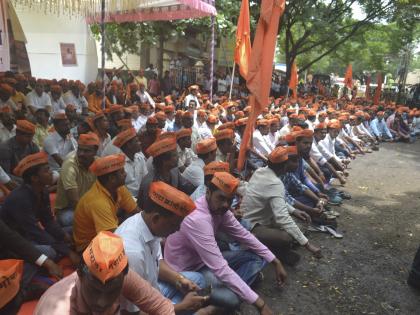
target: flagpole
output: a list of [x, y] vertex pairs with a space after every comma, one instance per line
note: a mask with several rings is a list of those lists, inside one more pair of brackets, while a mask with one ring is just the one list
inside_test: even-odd
[[229, 100], [231, 100], [232, 92], [234, 78], [235, 70], [235, 61], [233, 61], [233, 68], [232, 70], [231, 81], [229, 95]]

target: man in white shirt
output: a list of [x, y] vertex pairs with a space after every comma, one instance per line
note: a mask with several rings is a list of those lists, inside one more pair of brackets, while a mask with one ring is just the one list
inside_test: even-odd
[[10, 109], [6, 107], [1, 110], [0, 111], [0, 143], [5, 142], [16, 135], [16, 126], [15, 126], [13, 117]]
[[192, 143], [191, 138], [192, 132], [191, 128], [185, 129], [186, 128], [179, 130], [176, 134], [177, 141], [178, 163], [178, 167], [181, 173], [191, 164], [191, 162], [197, 158], [197, 156], [191, 148]]
[[47, 109], [50, 113], [52, 107], [51, 100], [50, 96], [45, 92], [44, 91], [44, 87], [45, 83], [44, 80], [42, 80], [38, 79], [35, 86], [34, 90], [33, 90], [26, 95], [26, 103], [29, 109], [31, 114], [34, 115], [37, 109]]
[[264, 244], [270, 249], [281, 255], [290, 254], [290, 244], [294, 240], [311, 252], [318, 258], [322, 256], [319, 248], [311, 244], [293, 220], [291, 216], [292, 215], [306, 222], [311, 222], [309, 215], [288, 205], [285, 198], [285, 189], [280, 177], [280, 175], [295, 171], [297, 167], [297, 163], [288, 163], [288, 150], [282, 147], [278, 147], [272, 151], [268, 157], [268, 166], [257, 169], [252, 176], [247, 186], [245, 195], [242, 201], [241, 206], [245, 219], [249, 220], [253, 234]]
[[[175, 304], [174, 308], [176, 313], [191, 312], [200, 309], [202, 305], [209, 298], [196, 295], [196, 290], [205, 286], [204, 276], [197, 272], [185, 272], [179, 273], [172, 269], [163, 259], [160, 242], [162, 237], [166, 237], [178, 230], [185, 216], [195, 210], [195, 204], [187, 195], [173, 187], [161, 181], [151, 183], [146, 204], [144, 211], [129, 218], [120, 225], [115, 233], [123, 239], [124, 249], [129, 261], [130, 268], [151, 284], [156, 289]], [[130, 312], [140, 311], [137, 307], [126, 299], [122, 299], [121, 309]]]
[[55, 131], [50, 134], [45, 138], [43, 148], [48, 155], [50, 169], [54, 171], [59, 171], [64, 160], [69, 153], [77, 149], [77, 142], [70, 133], [69, 122], [66, 115], [63, 113], [56, 113], [53, 118], [53, 123]]
[[213, 138], [203, 140], [199, 141], [196, 146], [196, 150], [197, 158], [193, 160], [189, 166], [185, 170], [182, 174], [183, 177], [196, 187], [204, 184], [204, 166], [211, 162], [215, 160], [216, 156], [217, 147], [216, 140]]
[[66, 92], [63, 96], [63, 100], [66, 105], [66, 106], [70, 104], [74, 105], [76, 108], [76, 112], [79, 114], [86, 113], [87, 115], [88, 111], [88, 103], [86, 99], [82, 94], [81, 87], [81, 85], [76, 82], [71, 85], [70, 86], [70, 90]]
[[139, 98], [141, 103], [145, 103], [148, 104], [154, 108], [155, 108], [155, 103], [151, 96], [150, 95], [145, 89], [145, 85], [142, 83], [139, 84], [139, 89], [136, 93], [136, 94]]
[[257, 129], [254, 131], [253, 136], [253, 145], [256, 152], [261, 155], [265, 157], [269, 155], [272, 150], [272, 149], [269, 143], [264, 136], [268, 135], [269, 131], [269, 121], [266, 119], [261, 119], [257, 121]]
[[195, 101], [195, 106], [196, 108], [199, 107], [199, 101], [197, 97], [198, 92], [199, 88], [198, 85], [193, 85], [189, 87], [189, 94], [185, 97], [184, 104], [185, 108], [188, 109], [191, 101]]
[[274, 118], [270, 120], [269, 121], [269, 133], [265, 137], [267, 141], [270, 145], [271, 149], [274, 149], [276, 146], [279, 140], [280, 136], [279, 137], [280, 122], [278, 118]]
[[52, 112], [53, 114], [58, 113], [64, 113], [66, 108], [66, 105], [62, 97], [62, 90], [60, 85], [52, 85], [50, 89], [50, 93], [52, 108]]
[[113, 144], [117, 147], [121, 149], [126, 158], [124, 167], [126, 174], [125, 185], [130, 192], [135, 198], [136, 196], [137, 198], [141, 182], [148, 172], [147, 170], [145, 157], [141, 151], [141, 144], [137, 136], [137, 134], [134, 128], [130, 128], [119, 133], [114, 139]]

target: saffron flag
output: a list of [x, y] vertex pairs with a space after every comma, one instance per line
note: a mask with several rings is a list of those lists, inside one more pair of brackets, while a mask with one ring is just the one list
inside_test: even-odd
[[279, 23], [280, 18], [285, 9], [285, 0], [262, 0], [259, 20], [257, 26], [251, 53], [249, 68], [247, 79], [247, 86], [251, 94], [249, 98], [250, 112], [249, 118], [242, 138], [238, 159], [238, 170], [241, 171], [245, 163], [246, 155], [254, 128], [255, 123], [258, 116], [269, 103], [269, 96], [271, 85], [273, 67], [273, 63]]
[[297, 99], [297, 92], [298, 80], [298, 76], [297, 69], [295, 61], [294, 61], [291, 68], [291, 72], [290, 76], [289, 85], [288, 85], [291, 90], [292, 90], [292, 94], [294, 99]]
[[378, 105], [380, 101], [382, 86], [382, 74], [379, 72], [377, 75], [377, 85], [374, 96], [373, 100], [373, 104], [376, 105]]
[[369, 75], [366, 80], [366, 85], [365, 96], [366, 100], [370, 100], [370, 90], [371, 76]]
[[352, 73], [352, 66], [353, 65], [349, 64], [346, 71], [344, 81], [345, 86], [349, 88], [350, 90], [353, 86]]
[[234, 58], [235, 62], [239, 67], [239, 71], [242, 77], [246, 80], [248, 74], [249, 66], [249, 61], [251, 53], [250, 30], [249, 0], [242, 0], [240, 12], [238, 22], [236, 34], [236, 44]]

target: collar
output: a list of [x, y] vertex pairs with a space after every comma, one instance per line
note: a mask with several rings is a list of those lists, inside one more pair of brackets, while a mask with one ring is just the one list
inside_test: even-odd
[[147, 243], [152, 243], [150, 242], [159, 241], [160, 243], [160, 238], [153, 235], [150, 230], [143, 218], [143, 211], [138, 214], [139, 218], [139, 229], [138, 229], [140, 237]]
[[98, 191], [102, 192], [104, 194], [115, 204], [119, 203], [120, 199], [119, 188], [117, 190], [117, 200], [114, 200], [112, 196], [108, 190], [98, 181], [100, 180], [96, 180], [95, 184]]

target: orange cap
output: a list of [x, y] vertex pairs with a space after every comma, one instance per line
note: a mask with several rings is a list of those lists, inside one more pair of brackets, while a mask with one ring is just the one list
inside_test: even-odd
[[66, 120], [68, 119], [65, 113], [59, 112], [57, 113], [55, 113], [52, 118], [54, 120]]
[[296, 132], [292, 132], [288, 134], [287, 133], [284, 137], [284, 139], [290, 146], [290, 144], [294, 144], [296, 141]]
[[152, 116], [148, 117], [146, 124], [157, 124], [158, 122], [157, 123], [157, 118], [155, 116]]
[[248, 120], [247, 116], [246, 118], [241, 118], [235, 121], [235, 125], [238, 126], [243, 126], [247, 124]]
[[161, 111], [162, 112], [158, 112], [153, 116], [158, 120], [166, 120], [167, 117], [165, 113]]
[[184, 112], [182, 115], [182, 118], [193, 118], [193, 114], [192, 113], [187, 111], [188, 112]]
[[108, 280], [116, 277], [125, 269], [128, 264], [127, 256], [125, 255], [123, 243], [122, 239], [117, 235], [108, 231], [100, 231], [95, 237], [88, 246], [83, 253], [83, 259], [91, 274], [95, 276], [99, 280], [104, 283]]
[[131, 119], [120, 119], [122, 120], [118, 120], [116, 124], [120, 127], [125, 129], [130, 128], [133, 126], [132, 123]]
[[313, 131], [309, 129], [305, 129], [303, 130], [298, 133], [297, 132], [296, 139], [298, 139], [304, 137], [312, 137], [313, 135]]
[[204, 174], [207, 175], [212, 175], [217, 172], [229, 172], [229, 163], [226, 162], [214, 161], [204, 166]]
[[43, 164], [48, 164], [48, 155], [43, 151], [37, 153], [29, 155], [22, 159], [18, 164], [13, 171], [13, 173], [17, 176], [21, 177], [24, 173], [27, 170], [35, 166]]
[[328, 126], [324, 123], [319, 123], [314, 126], [314, 130], [319, 130], [328, 128], [326, 127]]
[[157, 136], [157, 141], [164, 139], [170, 138], [171, 139], [176, 140], [176, 132], [171, 132], [167, 131], [162, 133]]
[[227, 122], [223, 124], [218, 127], [217, 130], [218, 130], [231, 129], [233, 130], [235, 127], [235, 123], [233, 122]]
[[327, 126], [328, 128], [333, 129], [340, 129], [341, 127], [341, 125], [339, 121], [330, 121]]
[[14, 90], [13, 87], [12, 88], [9, 84], [3, 83], [1, 84], [0, 85], [0, 91], [1, 91], [8, 94], [12, 95]]
[[286, 147], [286, 148], [288, 156], [295, 155], [299, 154], [298, 153], [297, 151], [297, 147], [295, 146], [290, 146]]
[[36, 129], [35, 125], [30, 122], [27, 120], [17, 120], [16, 123], [16, 130], [29, 134], [35, 134], [35, 129]]
[[9, 259], [5, 260], [0, 260], [0, 276], [1, 280], [0, 289], [0, 309], [12, 300], [16, 296], [18, 292], [20, 287], [20, 283], [23, 273], [23, 261], [15, 259]]
[[135, 128], [130, 128], [123, 131], [118, 134], [117, 135], [114, 140], [113, 143], [116, 147], [120, 148], [126, 143], [132, 139], [137, 136], [137, 134]]
[[176, 150], [177, 146], [176, 140], [173, 138], [167, 138], [165, 139], [159, 140], [153, 143], [146, 151], [146, 152], [149, 156], [156, 157], [164, 153]]
[[234, 131], [231, 129], [224, 129], [216, 132], [214, 136], [217, 142], [218, 141], [226, 139], [233, 139], [235, 135], [234, 136]]
[[267, 126], [269, 125], [269, 121], [266, 119], [261, 119], [257, 121], [257, 126]]
[[227, 195], [231, 196], [231, 195], [235, 193], [237, 188], [239, 184], [239, 180], [230, 174], [226, 172], [215, 172], [211, 181], [212, 185], [213, 184]]
[[88, 132], [90, 133], [82, 134], [80, 135], [78, 141], [78, 145], [94, 146], [98, 146], [99, 148], [100, 142], [99, 137], [94, 133], [92, 132]]
[[97, 176], [101, 176], [106, 174], [111, 173], [123, 168], [125, 164], [125, 155], [123, 154], [113, 154], [115, 155], [111, 155], [99, 158], [94, 161], [89, 168], [90, 172]]
[[288, 152], [286, 148], [279, 146], [280, 147], [276, 147], [268, 156], [268, 160], [273, 163], [281, 163], [287, 160], [288, 160]]
[[196, 207], [194, 203], [189, 196], [175, 188], [161, 181], [159, 181], [150, 183], [149, 193], [148, 195], [151, 200], [160, 206], [173, 213], [179, 216], [184, 217], [190, 214]]
[[200, 141], [196, 144], [196, 150], [197, 154], [204, 154], [208, 153], [217, 149], [216, 139], [212, 138], [208, 138]]
[[177, 140], [181, 138], [187, 137], [191, 137], [192, 133], [192, 129], [190, 128], [186, 128], [179, 130], [176, 134], [176, 136]]

